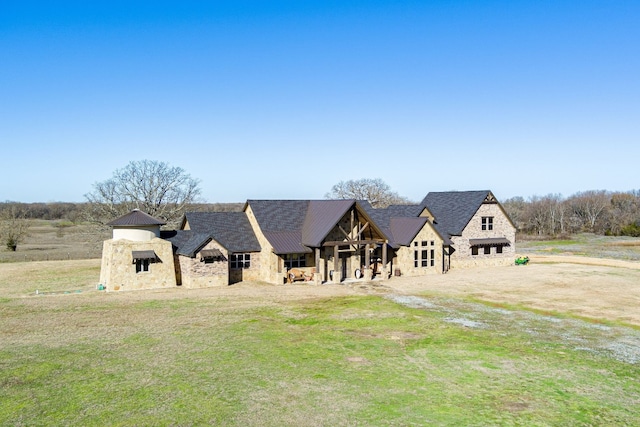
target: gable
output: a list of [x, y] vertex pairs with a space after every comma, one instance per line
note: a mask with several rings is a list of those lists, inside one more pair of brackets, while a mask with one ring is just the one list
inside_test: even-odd
[[392, 217], [390, 220], [390, 229], [393, 239], [394, 246], [408, 246], [415, 237], [425, 225], [428, 221], [428, 219], [423, 217]]
[[302, 227], [301, 240], [305, 245], [312, 247], [319, 247], [322, 241], [337, 224], [355, 203], [355, 200], [316, 200], [309, 202], [309, 207]]
[[483, 203], [486, 201], [488, 196], [491, 195], [489, 203], [497, 203], [489, 190], [483, 190], [481, 191], [473, 191], [431, 192], [423, 199], [422, 204], [425, 207], [432, 213], [435, 218], [434, 222], [438, 224], [439, 229], [451, 235], [461, 235], [464, 229]]
[[432, 223], [435, 219], [435, 217], [431, 211], [425, 206], [419, 214], [418, 216], [423, 217], [429, 218], [429, 219]]

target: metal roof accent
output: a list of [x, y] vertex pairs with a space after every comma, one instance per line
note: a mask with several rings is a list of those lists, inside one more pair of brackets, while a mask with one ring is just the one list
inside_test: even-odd
[[[412, 240], [428, 221], [428, 218], [418, 216], [423, 211], [424, 207], [420, 205], [392, 205], [386, 208], [374, 209], [368, 202], [361, 204], [373, 220], [387, 235], [391, 236], [390, 245], [395, 248], [408, 245]], [[448, 235], [433, 225], [436, 232], [440, 235], [445, 245], [449, 245], [451, 243]]]
[[133, 227], [137, 226], [164, 225], [166, 224], [166, 222], [159, 220], [144, 212], [137, 209], [135, 209], [130, 212], [106, 224], [110, 226], [128, 226]]
[[412, 218], [408, 217], [392, 217], [390, 220], [390, 228], [392, 236], [393, 236], [394, 244], [399, 245], [408, 246], [428, 221], [428, 219], [423, 217], [416, 217]]
[[223, 256], [222, 252], [218, 249], [213, 248], [215, 249], [204, 249], [200, 251], [200, 254], [202, 258], [212, 258], [221, 257]]
[[291, 231], [267, 231], [263, 232], [265, 236], [273, 248], [274, 253], [279, 254], [306, 253], [313, 252], [310, 248], [302, 244], [301, 240], [302, 236], [301, 230], [295, 230]]
[[470, 246], [505, 246], [511, 244], [509, 240], [503, 237], [497, 238], [489, 238], [473, 239], [469, 239]]
[[136, 260], [157, 259], [157, 255], [155, 254], [154, 250], [135, 250], [133, 251], [132, 252], [132, 257], [134, 261]]
[[312, 200], [309, 203], [302, 229], [302, 241], [306, 246], [315, 247], [319, 247], [327, 235], [336, 225], [355, 203], [355, 200]]

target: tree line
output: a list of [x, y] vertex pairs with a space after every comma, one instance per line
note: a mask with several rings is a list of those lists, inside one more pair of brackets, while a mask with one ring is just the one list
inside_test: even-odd
[[[602, 190], [591, 190], [577, 193], [565, 198], [559, 194], [550, 194], [543, 196], [533, 196], [526, 199], [518, 196], [503, 201], [502, 205], [520, 233], [531, 235], [555, 236], [572, 234], [580, 232], [591, 232], [604, 235], [620, 235], [640, 237], [640, 190], [624, 192], [614, 192]], [[86, 221], [95, 211], [95, 207], [90, 203], [51, 202], [45, 203], [26, 203], [6, 201], [0, 203], [0, 219], [6, 221], [12, 218], [35, 219], [77, 223]], [[240, 211], [244, 203], [206, 203], [202, 202], [185, 205], [186, 210], [197, 211]], [[371, 188], [367, 188], [367, 192], [372, 193], [371, 199], [378, 202], [383, 199], [386, 203], [376, 203], [377, 207], [383, 206], [390, 202], [394, 204], [412, 203], [405, 198], [399, 197], [396, 193], [386, 194], [373, 194]], [[338, 193], [334, 187], [334, 192], [326, 194], [328, 198], [351, 198], [358, 194]], [[101, 221], [110, 221], [116, 217], [107, 215]], [[11, 226], [17, 226], [14, 220]], [[381, 188], [388, 190], [388, 186]]]
[[549, 194], [545, 196], [532, 196], [526, 200], [522, 197], [513, 197], [502, 202], [503, 206], [519, 232], [530, 235], [551, 236], [569, 235], [581, 232], [590, 232], [605, 235], [640, 237], [640, 190], [634, 190], [626, 192], [615, 192], [603, 190], [592, 190], [576, 193], [566, 198], [558, 194]]
[[[137, 208], [159, 219], [166, 221], [168, 227], [176, 227], [185, 211], [240, 211], [244, 203], [221, 204], [217, 203], [204, 203], [200, 198], [200, 181], [191, 177], [184, 169], [160, 161], [143, 160], [131, 162], [123, 168], [115, 170], [111, 179], [93, 184], [93, 191], [85, 194], [86, 203], [53, 202], [49, 203], [24, 203], [8, 201], [0, 204], [0, 239], [7, 248], [14, 251], [27, 234], [29, 226], [28, 220], [39, 219], [74, 223], [83, 222], [102, 227], [108, 222]], [[625, 192], [611, 192], [603, 190], [579, 192], [565, 199], [559, 194], [530, 197], [527, 201], [522, 197], [516, 197], [503, 201], [502, 205], [520, 233], [550, 236], [566, 235], [585, 231], [610, 235], [624, 235], [640, 237], [640, 190]], [[334, 185], [325, 197], [331, 199], [345, 199], [368, 200], [374, 208], [383, 208], [392, 204], [409, 204], [414, 203], [395, 192], [380, 178], [365, 178], [356, 180], [342, 181]]]

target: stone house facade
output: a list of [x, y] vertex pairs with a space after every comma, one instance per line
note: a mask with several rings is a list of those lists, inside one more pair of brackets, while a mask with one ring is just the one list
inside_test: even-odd
[[112, 239], [103, 242], [103, 246], [100, 277], [100, 284], [110, 291], [168, 288], [177, 286], [175, 271], [173, 245], [167, 240], [160, 238], [160, 226], [165, 223], [137, 210], [108, 223], [113, 227]]
[[[347, 280], [387, 279], [394, 276], [424, 276], [444, 273], [453, 268], [466, 268], [483, 265], [494, 266], [512, 264], [515, 253], [515, 228], [502, 207], [490, 191], [429, 193], [420, 204], [391, 206], [384, 209], [374, 209], [367, 201], [345, 200], [247, 200], [242, 212], [186, 213], [178, 230], [159, 232], [159, 225], [139, 224], [140, 229], [129, 229], [122, 239], [122, 219], [113, 220], [115, 240], [105, 242], [103, 257], [104, 281], [108, 283], [122, 282], [119, 289], [137, 289], [180, 285], [186, 288], [224, 286], [244, 281], [257, 281], [281, 285], [295, 279], [313, 283], [337, 283]], [[131, 268], [124, 266], [126, 253], [131, 264], [133, 251], [141, 257], [142, 251], [153, 251], [172, 275], [157, 267], [148, 276], [131, 274]], [[172, 276], [163, 281], [155, 274]], [[128, 242], [132, 236], [140, 240]], [[122, 276], [125, 270], [132, 277]]]
[[449, 238], [451, 244], [445, 249], [450, 253], [449, 262], [449, 268], [468, 268], [476, 266], [495, 266], [512, 264], [515, 256], [515, 238], [516, 228], [501, 205], [490, 191], [467, 191], [465, 192], [452, 192], [430, 193], [426, 196], [421, 205], [425, 207], [422, 215], [431, 215], [441, 233]]

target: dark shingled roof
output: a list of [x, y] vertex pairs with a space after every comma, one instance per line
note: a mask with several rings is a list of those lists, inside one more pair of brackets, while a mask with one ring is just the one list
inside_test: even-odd
[[189, 256], [195, 256], [195, 253], [213, 238], [231, 253], [248, 252], [256, 252], [262, 249], [244, 212], [192, 212], [184, 214], [191, 230], [180, 230], [175, 237], [168, 239], [178, 248], [177, 253]]
[[429, 192], [420, 205], [426, 206], [435, 217], [436, 225], [438, 229], [451, 235], [460, 235], [473, 216], [478, 210], [490, 192], [489, 190], [484, 190], [480, 191], [463, 191], [441, 192]]
[[[363, 215], [368, 217], [368, 213], [354, 200], [248, 200], [247, 204], [252, 210], [261, 229], [277, 254], [298, 253], [306, 253], [311, 252], [311, 248], [320, 247], [327, 235], [336, 225], [340, 220], [355, 204]], [[387, 238], [387, 233], [379, 229], [373, 220], [371, 227]]]
[[251, 209], [263, 233], [273, 248], [274, 252], [278, 254], [299, 253], [311, 252], [311, 250], [302, 244], [302, 229], [309, 203], [309, 200], [248, 200], [247, 204]]
[[259, 224], [262, 231], [284, 231], [301, 230], [303, 225], [309, 202], [309, 200], [248, 200], [247, 203], [251, 208]]
[[112, 226], [132, 226], [130, 227], [139, 226], [164, 225], [167, 223], [148, 215], [148, 214], [137, 209], [135, 209], [130, 212], [106, 224]]
[[406, 205], [391, 205], [387, 207], [387, 211], [391, 213], [391, 217], [415, 217], [419, 216], [422, 212], [425, 206], [419, 205], [412, 205], [408, 204]]
[[165, 237], [166, 240], [170, 241], [175, 248], [177, 254], [192, 257], [194, 257], [198, 250], [205, 246], [212, 238], [208, 233], [198, 233], [191, 230], [178, 230], [173, 233], [171, 237]]

